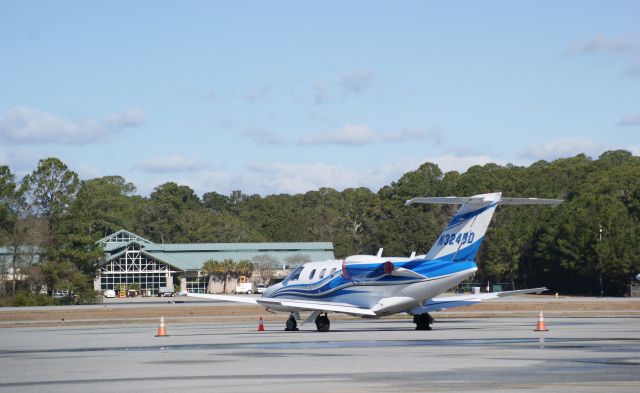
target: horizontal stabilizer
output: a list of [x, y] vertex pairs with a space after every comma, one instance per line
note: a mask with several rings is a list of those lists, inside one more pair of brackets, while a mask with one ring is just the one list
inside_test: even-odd
[[548, 289], [544, 287], [535, 288], [500, 292], [494, 292], [475, 294], [448, 296], [450, 297], [437, 297], [430, 300], [424, 304], [411, 310], [411, 314], [417, 314], [436, 311], [451, 308], [471, 305], [479, 303], [485, 300], [517, 295], [524, 294], [540, 293]]
[[561, 199], [554, 199], [532, 198], [517, 198], [503, 197], [497, 204], [510, 205], [546, 205], [557, 206], [564, 201]]
[[[470, 204], [478, 204], [488, 202], [489, 200], [482, 196], [477, 196], [473, 197], [419, 197], [413, 198], [405, 202], [405, 205], [420, 204], [454, 204], [458, 205], [467, 203]], [[501, 197], [497, 203], [505, 205], [547, 205], [556, 206], [564, 201], [560, 199], [524, 198], [519, 198]]]

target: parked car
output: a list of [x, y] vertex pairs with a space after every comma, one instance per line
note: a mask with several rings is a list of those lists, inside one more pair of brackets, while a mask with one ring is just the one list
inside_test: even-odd
[[57, 289], [52, 292], [52, 297], [55, 298], [63, 298], [69, 295], [69, 291], [67, 290], [61, 290]]
[[106, 298], [114, 298], [116, 297], [116, 293], [115, 290], [111, 289], [108, 289], [104, 291], [103, 296]]
[[175, 295], [174, 289], [171, 287], [160, 287], [157, 296], [160, 297], [171, 297]]
[[256, 287], [256, 293], [261, 294], [262, 294], [266, 291], [267, 287], [265, 284], [257, 284]]

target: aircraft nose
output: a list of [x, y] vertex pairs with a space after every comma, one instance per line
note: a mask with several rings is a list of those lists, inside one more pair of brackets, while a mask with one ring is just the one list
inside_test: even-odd
[[283, 286], [281, 283], [278, 283], [268, 287], [263, 294], [264, 297], [268, 297], [272, 295], [274, 291]]

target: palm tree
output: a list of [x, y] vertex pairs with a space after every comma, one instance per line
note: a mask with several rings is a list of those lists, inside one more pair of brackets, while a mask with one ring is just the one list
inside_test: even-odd
[[231, 259], [224, 259], [220, 264], [220, 273], [223, 278], [223, 293], [226, 293], [227, 282], [230, 276], [236, 276], [236, 263]]
[[245, 276], [249, 277], [253, 273], [254, 267], [253, 263], [250, 262], [252, 261], [246, 260], [242, 260], [236, 264], [235, 271], [236, 274], [241, 276]]
[[203, 272], [208, 275], [210, 276], [209, 281], [209, 287], [211, 287], [211, 282], [213, 278], [219, 276], [221, 271], [220, 264], [220, 262], [211, 259], [204, 262], [203, 267]]

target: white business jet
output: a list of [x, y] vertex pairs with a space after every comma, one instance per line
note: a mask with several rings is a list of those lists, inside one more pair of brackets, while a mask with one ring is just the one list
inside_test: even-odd
[[424, 255], [413, 254], [409, 257], [383, 257], [381, 251], [376, 255], [355, 255], [342, 260], [333, 260], [307, 263], [295, 269], [285, 280], [270, 287], [258, 298], [239, 296], [187, 293], [192, 297], [256, 304], [270, 310], [290, 313], [285, 330], [296, 330], [301, 311], [312, 311], [303, 323], [314, 321], [318, 331], [325, 332], [330, 329], [329, 312], [342, 313], [365, 318], [377, 318], [398, 313], [406, 313], [413, 315], [417, 330], [430, 330], [433, 320], [429, 313], [450, 308], [475, 304], [487, 299], [529, 293], [540, 293], [547, 288], [537, 288], [503, 292], [484, 293], [441, 297], [436, 297], [473, 275], [478, 270], [475, 259], [493, 214], [497, 206], [502, 204], [519, 205], [558, 205], [563, 200], [528, 198], [503, 198], [499, 192], [465, 197], [422, 197], [409, 200], [404, 205], [421, 204], [456, 204], [461, 206], [453, 218], [428, 252]]

